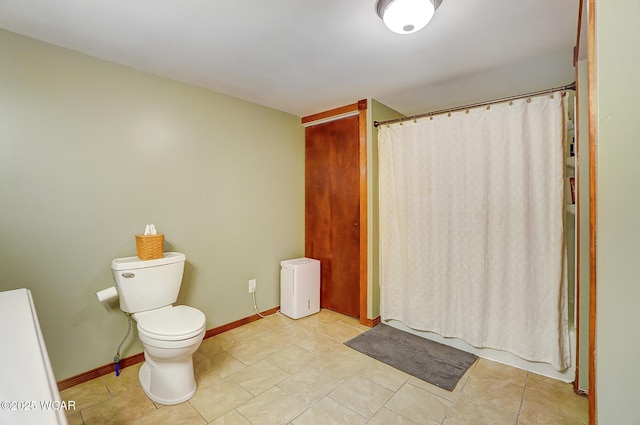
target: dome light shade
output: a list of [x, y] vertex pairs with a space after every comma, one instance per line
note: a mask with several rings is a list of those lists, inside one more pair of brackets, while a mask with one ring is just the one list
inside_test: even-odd
[[378, 0], [376, 4], [376, 11], [378, 15], [384, 22], [387, 27], [392, 31], [399, 34], [410, 34], [418, 31], [426, 26], [432, 18], [437, 7], [441, 4], [442, 0]]

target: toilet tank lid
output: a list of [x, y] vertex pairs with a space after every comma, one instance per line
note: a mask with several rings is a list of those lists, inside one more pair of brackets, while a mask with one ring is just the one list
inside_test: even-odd
[[151, 260], [141, 260], [138, 256], [113, 259], [111, 266], [112, 270], [127, 270], [151, 267], [169, 264], [179, 262], [184, 262], [186, 258], [185, 254], [174, 252], [165, 252], [162, 258]]

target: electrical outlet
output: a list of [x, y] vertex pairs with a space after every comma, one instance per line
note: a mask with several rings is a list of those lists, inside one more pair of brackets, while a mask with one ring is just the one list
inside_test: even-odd
[[255, 293], [256, 291], [256, 286], [257, 284], [256, 279], [250, 279], [248, 283], [248, 287], [249, 293]]

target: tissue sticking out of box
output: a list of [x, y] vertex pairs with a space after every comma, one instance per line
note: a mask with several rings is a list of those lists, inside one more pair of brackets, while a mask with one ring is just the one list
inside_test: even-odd
[[147, 224], [144, 233], [144, 235], [156, 235], [157, 233], [156, 229], [154, 225], [155, 224]]
[[137, 255], [142, 260], [149, 260], [163, 258], [163, 253], [164, 235], [157, 232], [155, 226], [152, 224], [147, 224], [144, 234], [135, 234]]

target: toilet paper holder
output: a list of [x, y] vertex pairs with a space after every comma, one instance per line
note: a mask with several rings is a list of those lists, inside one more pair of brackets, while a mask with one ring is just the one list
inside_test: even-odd
[[98, 301], [102, 303], [113, 299], [119, 296], [116, 288], [117, 287], [113, 286], [110, 287], [102, 290], [96, 293], [96, 298], [97, 296]]

